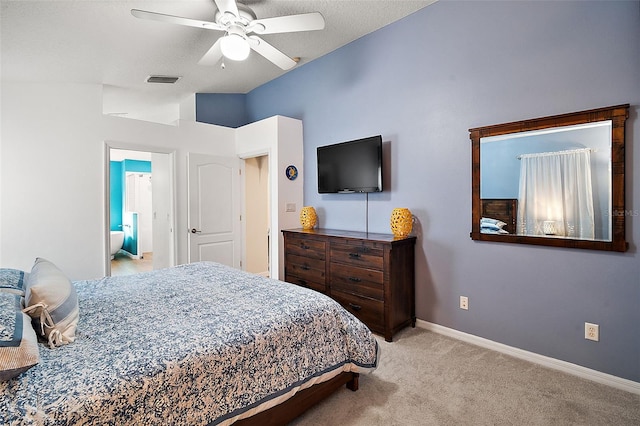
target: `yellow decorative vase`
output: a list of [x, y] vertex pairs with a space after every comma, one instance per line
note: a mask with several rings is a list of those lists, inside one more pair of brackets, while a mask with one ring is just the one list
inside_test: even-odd
[[407, 208], [394, 208], [392, 212], [390, 220], [390, 224], [391, 230], [394, 236], [399, 237], [407, 237], [411, 233], [413, 224], [413, 217], [411, 211]]
[[302, 228], [306, 230], [313, 229], [317, 223], [317, 215], [314, 207], [310, 206], [306, 206], [301, 208], [300, 215], [300, 221]]

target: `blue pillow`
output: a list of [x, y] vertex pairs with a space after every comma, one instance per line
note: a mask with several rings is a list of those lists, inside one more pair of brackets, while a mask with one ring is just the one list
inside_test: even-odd
[[499, 231], [502, 230], [502, 226], [496, 224], [483, 222], [482, 224], [481, 222], [481, 229], [486, 229], [495, 231]]
[[36, 365], [39, 361], [39, 352], [36, 335], [31, 323], [31, 318], [22, 311], [21, 301], [22, 297], [19, 290], [0, 288], [0, 381], [7, 381]]
[[19, 289], [23, 291], [24, 287], [25, 271], [10, 268], [0, 268], [0, 287], [5, 287]]

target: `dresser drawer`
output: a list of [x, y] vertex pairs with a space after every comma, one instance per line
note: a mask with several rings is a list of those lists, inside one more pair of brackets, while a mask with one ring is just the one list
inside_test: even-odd
[[384, 300], [384, 276], [383, 271], [356, 267], [336, 263], [332, 263], [330, 267], [331, 288], [347, 293], [363, 296], [380, 300]]
[[347, 310], [368, 326], [372, 331], [383, 332], [384, 330], [384, 303], [381, 301], [371, 299], [338, 291], [332, 290], [331, 297], [343, 306]]
[[300, 256], [304, 257], [325, 260], [326, 241], [322, 241], [292, 237], [288, 237], [285, 248], [287, 254]]
[[330, 246], [330, 254], [331, 262], [338, 262], [361, 267], [375, 269], [383, 269], [384, 264], [383, 249], [378, 247], [375, 243], [355, 244], [346, 244], [332, 243]]
[[325, 282], [325, 261], [321, 259], [317, 259], [309, 257], [305, 257], [297, 255], [289, 254], [287, 258], [286, 271], [289, 274], [314, 281], [321, 282]]
[[285, 276], [285, 281], [294, 284], [304, 287], [309, 288], [322, 293], [326, 295], [326, 286], [324, 283], [324, 279], [319, 282], [315, 280], [311, 280], [306, 278], [302, 278], [288, 273]]

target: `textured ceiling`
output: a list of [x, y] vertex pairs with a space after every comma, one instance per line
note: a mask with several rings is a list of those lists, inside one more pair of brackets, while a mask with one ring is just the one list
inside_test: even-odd
[[[255, 52], [244, 62], [225, 61], [226, 68], [198, 65], [198, 61], [222, 33], [216, 31], [137, 19], [129, 11], [134, 8], [202, 20], [212, 21], [216, 10], [214, 0], [148, 0], [144, 1], [98, 0], [73, 1], [61, 0], [39, 1], [24, 0], [12, 1], [2, 0], [0, 12], [1, 46], [1, 77], [6, 81], [66, 82], [103, 84], [111, 95], [111, 107], [114, 111], [128, 108], [125, 104], [120, 105], [114, 99], [133, 102], [177, 103], [194, 93], [245, 93], [285, 73]], [[264, 39], [291, 57], [301, 57], [298, 66], [324, 55], [352, 41], [418, 10], [436, 1], [384, 0], [245, 0], [259, 18], [264, 18], [318, 11], [325, 17], [326, 27], [320, 31], [265, 35]], [[182, 78], [172, 85], [149, 84], [145, 82], [148, 75], [174, 75]]]

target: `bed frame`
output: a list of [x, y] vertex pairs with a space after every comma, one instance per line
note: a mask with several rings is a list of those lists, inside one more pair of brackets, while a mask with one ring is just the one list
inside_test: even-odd
[[347, 388], [353, 391], [358, 390], [359, 382], [359, 373], [348, 372], [344, 372], [325, 382], [314, 385], [297, 393], [290, 399], [272, 408], [254, 415], [248, 418], [237, 421], [234, 425], [247, 426], [280, 426], [288, 423], [303, 413], [310, 408], [329, 396], [345, 384]]
[[516, 234], [517, 203], [517, 199], [481, 199], [481, 217], [486, 217], [500, 220], [507, 224], [503, 229], [507, 231], [511, 234]]

